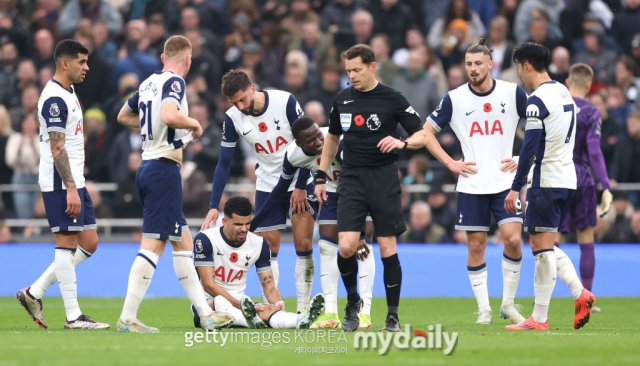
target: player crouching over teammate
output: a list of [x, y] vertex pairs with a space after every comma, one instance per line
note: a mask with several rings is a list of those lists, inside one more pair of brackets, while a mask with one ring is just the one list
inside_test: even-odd
[[[308, 329], [313, 322], [324, 313], [324, 297], [321, 293], [313, 296], [307, 309], [300, 314], [285, 312], [285, 304], [279, 291], [275, 285], [270, 262], [270, 249], [265, 239], [249, 231], [253, 207], [248, 199], [243, 197], [234, 197], [225, 202], [224, 211], [223, 226], [207, 229], [197, 234], [194, 240], [194, 251], [195, 265], [203, 287], [207, 295], [209, 306], [217, 312], [228, 313], [236, 318], [230, 325], [259, 329], [267, 328], [267, 323], [271, 328], [298, 329]], [[245, 293], [247, 272], [254, 264], [261, 283], [263, 292], [269, 304], [255, 304]], [[196, 328], [200, 323], [198, 315], [192, 306]]]

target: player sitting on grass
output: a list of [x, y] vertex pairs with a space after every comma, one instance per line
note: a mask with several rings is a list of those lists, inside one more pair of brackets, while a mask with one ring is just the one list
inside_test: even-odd
[[[337, 285], [339, 274], [337, 263], [338, 230], [337, 225], [337, 207], [338, 203], [337, 190], [342, 164], [342, 141], [337, 154], [328, 171], [327, 191], [328, 199], [327, 204], [321, 207], [318, 219], [320, 238], [318, 243], [321, 254], [321, 281], [326, 300], [326, 310], [324, 314], [311, 328], [337, 328], [341, 326], [337, 311]], [[260, 226], [270, 212], [271, 207], [278, 204], [287, 193], [287, 189], [299, 169], [310, 169], [314, 171], [318, 169], [324, 143], [324, 139], [328, 132], [328, 128], [320, 128], [314, 120], [308, 117], [301, 117], [292, 124], [292, 132], [296, 142], [288, 147], [284, 158], [282, 174], [277, 184], [271, 192], [264, 205], [256, 214], [252, 222], [252, 229]], [[373, 225], [368, 215], [364, 236], [361, 240], [356, 256], [360, 260], [359, 281], [362, 294], [363, 306], [360, 312], [358, 329], [367, 329], [371, 327], [371, 319], [370, 314], [375, 265], [371, 247], [371, 240], [373, 233]]]
[[[230, 325], [250, 328], [263, 329], [268, 325], [272, 328], [299, 329], [307, 329], [324, 311], [324, 297], [321, 293], [313, 296], [307, 309], [300, 314], [285, 312], [285, 304], [279, 291], [275, 285], [270, 263], [270, 249], [265, 239], [249, 231], [253, 208], [249, 200], [243, 197], [234, 197], [225, 202], [224, 211], [223, 226], [207, 229], [197, 234], [194, 239], [194, 247], [195, 265], [206, 294], [209, 306], [217, 312], [228, 313], [236, 318]], [[261, 283], [263, 292], [269, 304], [255, 304], [245, 293], [247, 272], [254, 264]], [[197, 328], [200, 323], [198, 314], [193, 306], [194, 324]]]

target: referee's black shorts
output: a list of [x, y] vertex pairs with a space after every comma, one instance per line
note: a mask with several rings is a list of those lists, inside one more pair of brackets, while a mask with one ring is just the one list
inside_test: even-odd
[[383, 237], [397, 236], [407, 230], [403, 219], [401, 209], [401, 189], [396, 162], [378, 167], [363, 167], [343, 169], [338, 187], [338, 208], [337, 219], [339, 232], [362, 231], [364, 227], [367, 213], [370, 213], [378, 236]]

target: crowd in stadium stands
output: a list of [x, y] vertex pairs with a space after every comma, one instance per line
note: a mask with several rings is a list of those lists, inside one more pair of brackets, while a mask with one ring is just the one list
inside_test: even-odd
[[[186, 147], [183, 170], [184, 208], [186, 217], [205, 217], [210, 194], [204, 187], [211, 182], [218, 158], [224, 112], [231, 106], [220, 93], [220, 78], [228, 69], [241, 68], [248, 73], [258, 89], [279, 88], [293, 93], [308, 115], [324, 126], [334, 97], [339, 90], [349, 86], [339, 54], [356, 43], [368, 43], [375, 52], [379, 81], [402, 92], [422, 118], [426, 118], [437, 106], [444, 93], [467, 82], [463, 61], [466, 48], [484, 36], [493, 50], [494, 66], [490, 76], [522, 84], [511, 58], [513, 47], [526, 40], [540, 43], [552, 50], [551, 78], [564, 83], [571, 63], [585, 62], [593, 68], [596, 76], [589, 99], [602, 112], [602, 148], [610, 178], [618, 183], [640, 183], [640, 0], [150, 0], [7, 0], [0, 3], [0, 184], [32, 184], [38, 181], [39, 146], [36, 110], [40, 91], [54, 73], [53, 49], [62, 38], [74, 38], [90, 49], [89, 72], [83, 84], [74, 85], [85, 114], [86, 180], [94, 182], [117, 182], [116, 192], [101, 192], [93, 185], [89, 185], [98, 218], [142, 217], [135, 187], [135, 172], [141, 161], [139, 132], [119, 125], [115, 119], [122, 105], [144, 79], [162, 67], [160, 57], [166, 37], [183, 33], [193, 44], [193, 63], [186, 81], [191, 116], [202, 122], [203, 136]], [[457, 180], [425, 150], [410, 153], [402, 150], [399, 173], [405, 188], [417, 184], [431, 184], [431, 193], [403, 192], [403, 208], [409, 228], [400, 241], [420, 243], [465, 242], [464, 233], [455, 231], [455, 194], [441, 190], [443, 185]], [[640, 197], [639, 191], [615, 191], [614, 207], [606, 217], [598, 221], [596, 236], [598, 242], [640, 242]], [[40, 192], [4, 192], [0, 198], [0, 218], [45, 218]], [[235, 183], [255, 183], [253, 150], [246, 144], [235, 152], [232, 174]], [[443, 148], [452, 156], [461, 157], [461, 147], [450, 129], [437, 135]], [[513, 152], [518, 156], [525, 131], [520, 125]], [[0, 242], [9, 235], [7, 228], [0, 224]], [[498, 231], [493, 242], [501, 242]]]

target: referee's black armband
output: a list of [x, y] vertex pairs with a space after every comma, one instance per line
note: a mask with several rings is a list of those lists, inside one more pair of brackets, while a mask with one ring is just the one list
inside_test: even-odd
[[317, 170], [315, 173], [315, 180], [314, 182], [316, 185], [321, 184], [326, 184], [327, 177], [327, 173], [321, 170]]

